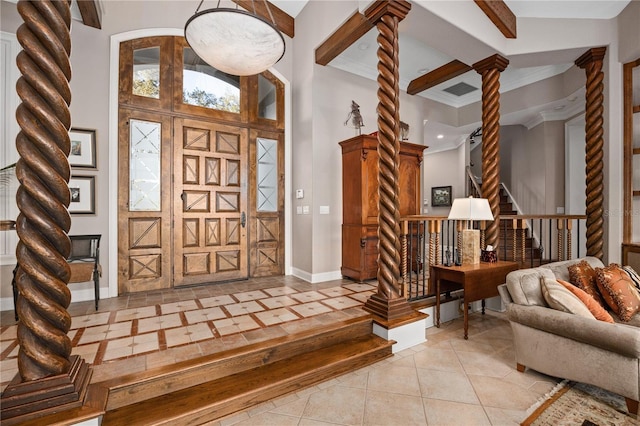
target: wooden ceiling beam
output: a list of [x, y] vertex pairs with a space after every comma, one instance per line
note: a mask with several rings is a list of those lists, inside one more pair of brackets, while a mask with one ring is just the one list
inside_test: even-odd
[[101, 29], [101, 18], [97, 4], [97, 0], [77, 0], [77, 3], [84, 25], [95, 28]]
[[267, 3], [277, 27], [281, 32], [294, 39], [295, 29], [295, 19], [270, 2], [259, 0], [254, 1], [250, 0], [231, 0], [236, 4], [248, 11], [253, 13], [255, 5], [255, 13], [259, 16], [270, 22], [272, 22], [271, 16], [266, 6]]
[[411, 81], [408, 86], [407, 93], [411, 95], [414, 95], [467, 72], [472, 70], [472, 67], [457, 60], [454, 60], [446, 64]]
[[320, 65], [326, 65], [370, 30], [373, 26], [364, 15], [356, 11], [353, 15], [326, 39], [315, 51], [315, 55], [316, 63]]
[[503, 0], [474, 0], [475, 2], [489, 18], [492, 22], [502, 33], [507, 38], [517, 38], [516, 23], [516, 17], [509, 7], [505, 4]]

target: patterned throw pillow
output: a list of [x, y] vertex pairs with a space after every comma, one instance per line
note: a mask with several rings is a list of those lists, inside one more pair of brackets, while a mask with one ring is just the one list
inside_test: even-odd
[[629, 276], [618, 264], [613, 263], [606, 268], [596, 268], [597, 280], [597, 284], [600, 291], [609, 306], [619, 317], [621, 321], [628, 322], [640, 309], [640, 294], [633, 283]]
[[566, 289], [554, 279], [545, 278], [541, 278], [541, 289], [545, 300], [549, 306], [553, 309], [587, 318], [595, 319], [594, 315], [589, 310], [581, 301], [568, 290]]
[[601, 295], [596, 282], [597, 280], [596, 272], [590, 264], [585, 260], [581, 261], [568, 267], [569, 274], [571, 283], [593, 297], [594, 300], [604, 308], [608, 306], [606, 302]]
[[594, 298], [581, 289], [568, 282], [558, 279], [557, 281], [571, 292], [581, 300], [593, 315], [598, 320], [611, 323], [614, 323], [614, 320], [607, 310], [605, 309], [593, 299]]
[[637, 289], [640, 290], [640, 275], [630, 266], [627, 265], [622, 267], [622, 268], [630, 277]]

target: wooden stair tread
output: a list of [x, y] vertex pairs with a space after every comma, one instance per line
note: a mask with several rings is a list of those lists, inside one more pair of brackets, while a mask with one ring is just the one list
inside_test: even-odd
[[267, 400], [302, 388], [345, 372], [352, 368], [368, 365], [391, 355], [392, 342], [371, 334], [356, 338], [347, 344], [339, 343], [317, 350], [312, 353], [303, 353], [278, 361], [201, 384], [109, 411], [104, 416], [102, 425], [128, 425], [141, 422], [145, 424], [174, 424], [178, 419], [182, 422], [209, 421]]
[[317, 350], [355, 337], [368, 336], [371, 332], [372, 322], [370, 314], [322, 326], [314, 330], [308, 330], [209, 355], [138, 373], [131, 374], [99, 383], [100, 385], [110, 389], [107, 411], [146, 399], [193, 386], [211, 380], [291, 357], [296, 354]]

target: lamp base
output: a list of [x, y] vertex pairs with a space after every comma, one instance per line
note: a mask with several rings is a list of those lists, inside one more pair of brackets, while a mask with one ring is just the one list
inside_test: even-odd
[[474, 265], [480, 263], [480, 234], [479, 230], [475, 229], [463, 229], [462, 232], [462, 265]]

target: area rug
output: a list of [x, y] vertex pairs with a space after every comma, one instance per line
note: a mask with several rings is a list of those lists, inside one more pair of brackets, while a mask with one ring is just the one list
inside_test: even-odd
[[568, 381], [563, 381], [542, 400], [535, 404], [527, 411], [531, 413], [520, 425], [524, 426], [604, 426], [635, 426], [640, 425], [640, 420], [627, 412], [625, 398], [594, 386]]

